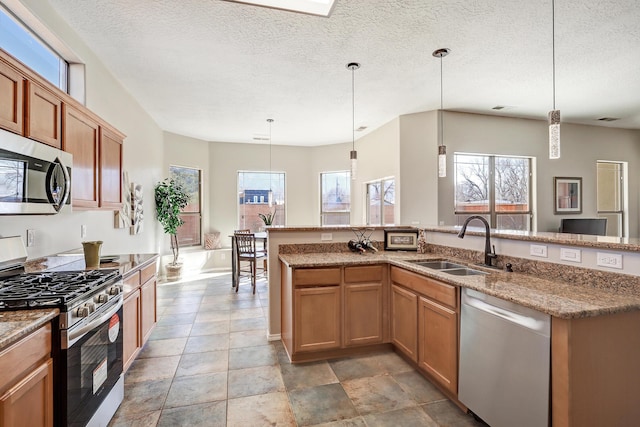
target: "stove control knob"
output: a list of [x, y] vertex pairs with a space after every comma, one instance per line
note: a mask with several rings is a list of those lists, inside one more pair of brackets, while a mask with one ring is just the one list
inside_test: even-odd
[[94, 301], [97, 303], [104, 303], [108, 302], [109, 296], [106, 294], [101, 294], [94, 297]]
[[83, 307], [79, 307], [76, 312], [77, 317], [88, 317], [90, 313], [89, 312], [89, 308], [85, 306], [81, 306]]
[[95, 303], [91, 302], [88, 302], [83, 305], [88, 309], [89, 314], [94, 313], [96, 308]]
[[121, 291], [121, 289], [117, 286], [113, 286], [109, 288], [108, 293], [110, 295], [118, 295]]

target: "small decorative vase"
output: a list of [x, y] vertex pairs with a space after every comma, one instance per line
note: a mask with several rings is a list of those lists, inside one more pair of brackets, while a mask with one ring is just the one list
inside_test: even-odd
[[100, 251], [103, 241], [89, 241], [87, 242], [82, 242], [86, 269], [95, 269], [100, 267]]

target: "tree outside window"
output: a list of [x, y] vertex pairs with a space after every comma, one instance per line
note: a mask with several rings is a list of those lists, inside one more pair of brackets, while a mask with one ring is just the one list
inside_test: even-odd
[[380, 180], [367, 183], [367, 225], [391, 225], [395, 223], [395, 178], [386, 178]]
[[321, 190], [321, 225], [346, 225], [350, 224], [350, 174], [347, 170], [340, 172], [325, 172], [320, 174]]

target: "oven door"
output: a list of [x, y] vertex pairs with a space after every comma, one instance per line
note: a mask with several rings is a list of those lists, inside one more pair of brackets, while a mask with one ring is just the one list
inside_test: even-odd
[[96, 318], [76, 330], [63, 331], [62, 340], [61, 362], [66, 365], [66, 373], [62, 371], [61, 376], [65, 379], [66, 387], [58, 392], [66, 395], [66, 417], [66, 426], [85, 426], [89, 421], [121, 376], [123, 369], [122, 355], [123, 351], [122, 295], [119, 295], [111, 306], [102, 313], [97, 314]]

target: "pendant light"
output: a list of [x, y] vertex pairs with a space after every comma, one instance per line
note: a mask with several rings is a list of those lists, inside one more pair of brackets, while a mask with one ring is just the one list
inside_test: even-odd
[[351, 180], [355, 181], [357, 177], [357, 152], [355, 149], [355, 93], [354, 76], [355, 70], [360, 69], [360, 64], [355, 62], [347, 64], [346, 68], [352, 71], [352, 76], [352, 149], [350, 152], [350, 170]]
[[438, 140], [439, 138], [438, 153], [438, 177], [446, 177], [446, 147], [444, 144], [443, 115], [443, 82], [442, 59], [450, 53], [450, 49], [446, 48], [441, 48], [434, 51], [432, 55], [435, 57], [440, 58], [440, 98], [439, 125]]
[[555, 1], [552, 0], [552, 54], [553, 62], [552, 60], [553, 74], [553, 110], [548, 113], [549, 135], [549, 159], [560, 159], [560, 110], [556, 110], [556, 87], [555, 64]]
[[273, 200], [272, 177], [272, 124], [274, 120], [275, 119], [266, 119], [269, 124], [269, 178], [270, 184], [268, 194], [268, 205], [270, 209], [273, 205]]

